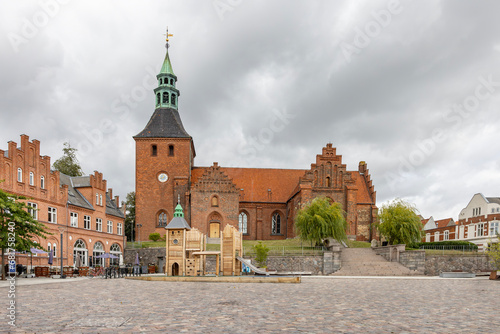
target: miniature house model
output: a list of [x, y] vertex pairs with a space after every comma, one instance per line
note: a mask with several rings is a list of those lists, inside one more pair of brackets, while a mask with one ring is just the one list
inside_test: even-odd
[[[230, 225], [226, 225], [220, 238], [221, 251], [206, 251], [206, 236], [197, 229], [192, 229], [184, 218], [183, 209], [179, 203], [175, 209], [174, 217], [166, 227], [166, 260], [165, 273], [169, 276], [198, 276], [206, 274], [206, 256], [216, 256], [216, 268], [214, 274], [218, 276], [221, 271], [225, 275], [240, 275], [241, 269], [241, 262], [237, 261], [237, 256], [241, 256], [242, 252], [242, 235], [236, 228]], [[218, 259], [221, 257], [222, 252], [222, 269]]]

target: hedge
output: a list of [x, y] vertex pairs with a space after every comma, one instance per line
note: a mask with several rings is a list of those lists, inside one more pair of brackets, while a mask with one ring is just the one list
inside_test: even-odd
[[411, 248], [419, 248], [422, 246], [467, 246], [468, 248], [477, 250], [478, 246], [475, 244], [471, 242], [465, 241], [461, 241], [455, 240], [457, 241], [449, 241], [429, 242], [423, 242], [415, 243], [411, 245]]

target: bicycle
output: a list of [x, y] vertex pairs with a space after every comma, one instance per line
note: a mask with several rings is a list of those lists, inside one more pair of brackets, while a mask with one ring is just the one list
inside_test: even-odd
[[100, 267], [96, 268], [93, 267], [89, 269], [87, 276], [88, 277], [94, 278], [99, 276], [103, 276], [104, 274], [104, 267]]

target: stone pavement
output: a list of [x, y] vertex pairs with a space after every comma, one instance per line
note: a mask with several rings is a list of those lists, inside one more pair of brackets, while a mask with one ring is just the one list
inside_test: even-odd
[[341, 257], [341, 269], [330, 275], [339, 276], [394, 276], [417, 275], [417, 273], [405, 267], [397, 262], [389, 262], [383, 257], [377, 254], [370, 248], [342, 248]]
[[[433, 277], [387, 278], [304, 277], [301, 284], [254, 284], [153, 282], [119, 279], [88, 279], [57, 283], [21, 285], [16, 287], [17, 327], [10, 327], [5, 316], [0, 317], [1, 321], [0, 332], [25, 333], [171, 333], [175, 332], [196, 333], [491, 333], [498, 332], [500, 321], [498, 310], [500, 291], [500, 281], [491, 281], [484, 278], [472, 279], [442, 279]], [[0, 287], [0, 309], [6, 314], [8, 287]]]

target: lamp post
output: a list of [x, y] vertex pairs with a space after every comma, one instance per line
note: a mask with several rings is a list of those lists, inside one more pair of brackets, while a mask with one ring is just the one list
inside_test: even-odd
[[63, 232], [65, 231], [65, 227], [61, 226], [58, 227], [60, 234], [60, 278], [62, 279], [66, 277], [63, 274]]
[[136, 224], [136, 225], [138, 229], [138, 237], [139, 245], [141, 246], [140, 231], [141, 226], [142, 228], [142, 224]]

